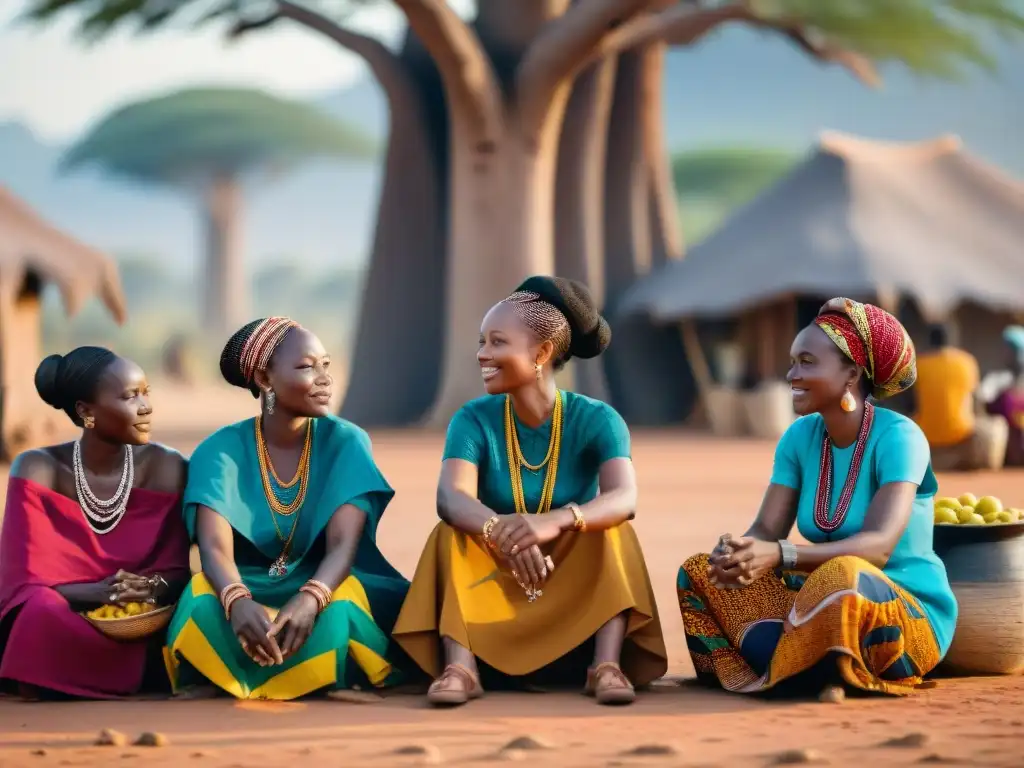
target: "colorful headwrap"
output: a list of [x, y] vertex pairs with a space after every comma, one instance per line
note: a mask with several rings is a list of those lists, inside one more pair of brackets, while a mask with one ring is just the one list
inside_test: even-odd
[[509, 306], [516, 315], [540, 340], [551, 340], [555, 348], [554, 359], [559, 360], [569, 351], [572, 339], [571, 326], [566, 316], [558, 308], [544, 300], [539, 294], [531, 291], [516, 291], [500, 302]]
[[242, 347], [239, 359], [239, 365], [242, 375], [246, 382], [252, 382], [257, 370], [265, 369], [274, 351], [291, 328], [299, 327], [298, 323], [286, 317], [271, 317], [263, 320], [252, 331]]
[[873, 386], [872, 394], [878, 401], [910, 389], [916, 381], [916, 351], [907, 331], [893, 315], [873, 305], [860, 303], [841, 297], [830, 300], [823, 306], [814, 322], [824, 331], [847, 357], [862, 368]]

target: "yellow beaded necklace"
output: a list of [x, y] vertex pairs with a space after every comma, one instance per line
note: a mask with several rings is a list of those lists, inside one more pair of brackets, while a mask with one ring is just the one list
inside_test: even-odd
[[557, 391], [552, 415], [551, 432], [547, 453], [543, 461], [538, 465], [530, 465], [523, 455], [518, 439], [510, 396], [506, 396], [505, 403], [504, 422], [507, 454], [513, 497], [517, 514], [528, 514], [524, 495], [522, 477], [522, 466], [536, 472], [547, 466], [540, 499], [536, 514], [550, 512], [556, 480], [563, 424], [563, 409], [561, 392]]

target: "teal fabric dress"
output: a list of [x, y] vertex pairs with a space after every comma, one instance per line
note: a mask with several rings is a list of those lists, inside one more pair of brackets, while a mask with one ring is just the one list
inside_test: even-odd
[[[373, 460], [369, 437], [361, 428], [333, 416], [313, 419], [309, 485], [303, 506], [291, 516], [275, 515], [264, 495], [256, 449], [255, 418], [222, 428], [202, 442], [191, 456], [188, 482], [184, 496], [184, 517], [190, 535], [195, 541], [198, 506], [206, 506], [224, 517], [234, 530], [235, 563], [254, 600], [275, 614], [314, 574], [326, 552], [325, 528], [336, 511], [345, 504], [355, 505], [366, 513], [366, 522], [349, 577], [336, 589], [332, 603], [317, 619], [314, 630], [302, 648], [281, 666], [259, 667], [242, 650], [221, 607], [219, 596], [202, 573], [196, 575], [183, 594], [169, 628], [165, 659], [175, 688], [208, 681], [241, 699], [291, 699], [322, 689], [346, 688], [356, 684], [387, 685], [398, 680], [389, 636], [409, 584], [386, 560], [376, 545], [377, 526], [394, 493]], [[280, 534], [287, 538], [292, 526], [296, 526], [285, 575], [272, 576], [268, 571], [283, 549]]]
[[[861, 469], [844, 523], [831, 534], [824, 533], [814, 522], [815, 494], [820, 466], [820, 452], [825, 431], [823, 419], [817, 414], [802, 417], [792, 424], [778, 444], [771, 482], [801, 491], [798, 504], [797, 525], [800, 534], [812, 543], [844, 539], [861, 531], [872, 498], [881, 486], [893, 482], [909, 482], [919, 486], [908, 525], [883, 570], [885, 575], [919, 601], [934, 632], [941, 655], [945, 656], [953, 637], [958, 609], [945, 569], [933, 548], [934, 517], [932, 500], [937, 491], [937, 481], [931, 468], [929, 446], [923, 433], [913, 421], [889, 409], [877, 406]], [[830, 514], [834, 514], [853, 456], [855, 445], [839, 449], [833, 445], [833, 492]]]
[[[480, 663], [485, 687], [517, 685], [525, 678], [540, 685], [580, 684], [592, 659], [592, 638], [600, 628], [617, 615], [627, 616], [626, 634], [620, 666], [636, 685], [645, 685], [665, 673], [667, 659], [662, 630], [641, 546], [630, 522], [609, 529], [565, 533], [542, 549], [556, 565], [536, 602], [528, 602], [522, 587], [499, 564], [483, 542], [442, 522], [436, 526], [422, 553], [411, 587], [394, 630], [394, 638], [422, 669], [435, 678], [441, 672], [440, 639], [446, 636], [473, 652]], [[570, 501], [584, 506], [598, 495], [601, 466], [610, 460], [630, 458], [630, 432], [619, 414], [605, 403], [571, 392], [563, 392], [563, 425], [552, 508], [565, 507]], [[477, 499], [498, 515], [515, 514], [504, 426], [505, 396], [486, 396], [466, 403], [449, 424], [443, 460], [463, 460], [478, 467]], [[514, 423], [526, 462], [536, 466], [545, 459], [551, 434], [551, 419], [536, 428]], [[521, 472], [525, 502], [530, 515], [538, 509], [547, 468], [533, 471], [523, 467]]]

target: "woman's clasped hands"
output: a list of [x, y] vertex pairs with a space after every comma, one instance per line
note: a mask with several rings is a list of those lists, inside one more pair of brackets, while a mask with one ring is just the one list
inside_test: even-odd
[[231, 608], [231, 625], [243, 650], [253, 661], [261, 666], [280, 665], [290, 656], [299, 651], [312, 633], [318, 613], [318, 606], [315, 598], [304, 592], [299, 592], [282, 608], [272, 621], [265, 607], [250, 599], [240, 599]]
[[777, 568], [781, 561], [781, 552], [778, 542], [763, 541], [747, 536], [735, 538], [730, 534], [724, 534], [710, 554], [708, 572], [712, 585], [720, 589], [733, 589], [748, 586], [758, 579]]
[[100, 582], [96, 585], [98, 593], [96, 602], [122, 606], [128, 603], [141, 602], [155, 604], [165, 593], [168, 587], [168, 582], [160, 575], [142, 576], [119, 569], [117, 573]]
[[540, 547], [558, 538], [563, 532], [555, 520], [546, 515], [520, 515], [502, 515], [491, 531], [490, 539], [495, 552], [506, 563], [522, 586], [535, 588], [541, 586], [553, 572], [555, 566], [550, 557], [543, 554]]

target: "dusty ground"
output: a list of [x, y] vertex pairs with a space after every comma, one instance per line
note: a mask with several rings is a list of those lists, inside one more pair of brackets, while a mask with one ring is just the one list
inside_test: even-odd
[[[987, 766], [1019, 765], [1024, 741], [1024, 677], [947, 681], [908, 700], [856, 699], [838, 705], [813, 702], [752, 700], [666, 681], [626, 710], [609, 711], [573, 694], [494, 694], [459, 711], [437, 712], [426, 709], [418, 697], [394, 696], [379, 704], [363, 705], [316, 701], [282, 704], [217, 701], [27, 704], [0, 701], [0, 766], [61, 766], [146, 763], [155, 766], [249, 766], [308, 758], [323, 766], [404, 765], [439, 763], [487, 764], [500, 759], [559, 766], [648, 765], [699, 766], [821, 761], [840, 766], [883, 760], [893, 765], [940, 763]], [[691, 675], [674, 594], [675, 571], [685, 555], [710, 547], [721, 532], [741, 532], [756, 509], [771, 466], [770, 444], [726, 441], [675, 433], [646, 433], [635, 436], [635, 460], [642, 494], [637, 525], [654, 582], [671, 658], [670, 674], [680, 679]], [[422, 543], [435, 520], [432, 502], [442, 435], [417, 433], [374, 434], [378, 462], [398, 492], [379, 532], [382, 549], [404, 573], [412, 573]], [[250, 414], [254, 402], [243, 394], [226, 399], [190, 398], [158, 411], [174, 428], [157, 436], [188, 452], [211, 425]], [[993, 493], [1024, 507], [1024, 474], [942, 476], [942, 493]], [[89, 746], [101, 728], [119, 729], [130, 741], [143, 731], [161, 731], [170, 739], [165, 748]], [[548, 748], [501, 751], [503, 746], [519, 736], [531, 736]]]

